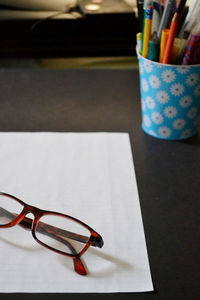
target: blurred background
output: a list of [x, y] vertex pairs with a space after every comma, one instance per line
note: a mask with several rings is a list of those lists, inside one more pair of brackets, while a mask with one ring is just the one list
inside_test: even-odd
[[131, 57], [135, 55], [135, 36], [138, 31], [137, 8], [136, 0], [28, 0], [0, 0], [0, 66], [5, 65], [8, 60], [12, 59], [49, 58], [65, 58], [118, 57]]

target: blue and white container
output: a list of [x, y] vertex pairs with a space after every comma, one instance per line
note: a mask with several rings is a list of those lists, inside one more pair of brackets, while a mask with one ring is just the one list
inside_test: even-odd
[[188, 66], [163, 64], [151, 61], [138, 54], [139, 64], [141, 98], [142, 110], [142, 127], [145, 132], [155, 137], [163, 139], [174, 140], [186, 139], [196, 134], [197, 132], [200, 119], [200, 65], [192, 65]]

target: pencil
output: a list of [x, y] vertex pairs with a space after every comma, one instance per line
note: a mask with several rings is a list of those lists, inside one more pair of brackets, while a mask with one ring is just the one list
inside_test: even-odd
[[165, 51], [163, 61], [164, 64], [166, 64], [170, 63], [171, 56], [173, 45], [174, 39], [177, 31], [179, 18], [184, 8], [184, 7], [186, 0], [180, 0], [176, 2], [178, 2], [177, 9], [173, 17], [170, 27], [169, 36], [167, 42]]
[[170, 62], [171, 56], [173, 45], [174, 40], [178, 26], [178, 15], [176, 12], [172, 20], [169, 32], [169, 35], [167, 40], [166, 47], [164, 54], [163, 61], [164, 64], [168, 64]]
[[148, 54], [148, 44], [151, 36], [151, 32], [152, 16], [152, 6], [148, 6], [147, 10], [146, 8], [146, 13], [145, 26], [144, 31], [143, 48], [142, 53], [143, 57], [147, 58]]

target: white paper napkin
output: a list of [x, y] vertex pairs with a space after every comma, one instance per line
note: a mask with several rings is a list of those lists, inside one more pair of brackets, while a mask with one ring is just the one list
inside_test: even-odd
[[41, 246], [33, 239], [30, 231], [24, 230], [18, 226], [7, 229], [0, 229], [0, 292], [137, 292], [153, 290], [144, 234], [133, 162], [128, 134], [122, 133], [0, 133], [0, 191], [6, 192], [13, 195], [30, 204], [41, 208], [65, 213], [83, 221], [100, 233], [105, 241], [102, 249], [91, 247], [82, 257], [89, 273], [87, 276], [81, 276], [74, 272], [72, 259], [55, 253]]

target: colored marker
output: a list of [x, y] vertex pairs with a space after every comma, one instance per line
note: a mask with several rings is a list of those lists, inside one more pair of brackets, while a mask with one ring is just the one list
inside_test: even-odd
[[137, 49], [140, 54], [141, 54], [142, 50], [142, 33], [140, 32], [141, 33], [137, 33], [136, 37], [137, 41]]
[[171, 61], [172, 63], [176, 63], [178, 57], [178, 53], [181, 45], [181, 39], [179, 38], [175, 38], [174, 41], [172, 49]]
[[192, 64], [194, 52], [195, 52], [195, 47], [196, 49], [199, 44], [200, 40], [200, 35], [195, 33], [191, 34], [191, 37], [186, 51], [185, 55], [183, 59], [183, 63], [181, 64], [186, 65]]
[[181, 40], [180, 45], [179, 52], [178, 50], [176, 62], [178, 64], [182, 64], [183, 58], [187, 48], [188, 42], [188, 40], [183, 38], [179, 39]]
[[149, 42], [148, 49], [148, 59], [152, 60], [153, 61], [158, 61], [159, 53], [159, 39], [157, 38], [157, 34], [155, 31], [152, 38]]
[[160, 53], [159, 62], [162, 63], [163, 61], [164, 54], [167, 42], [167, 41], [169, 34], [169, 29], [163, 29], [162, 32], [161, 38], [160, 49]]

